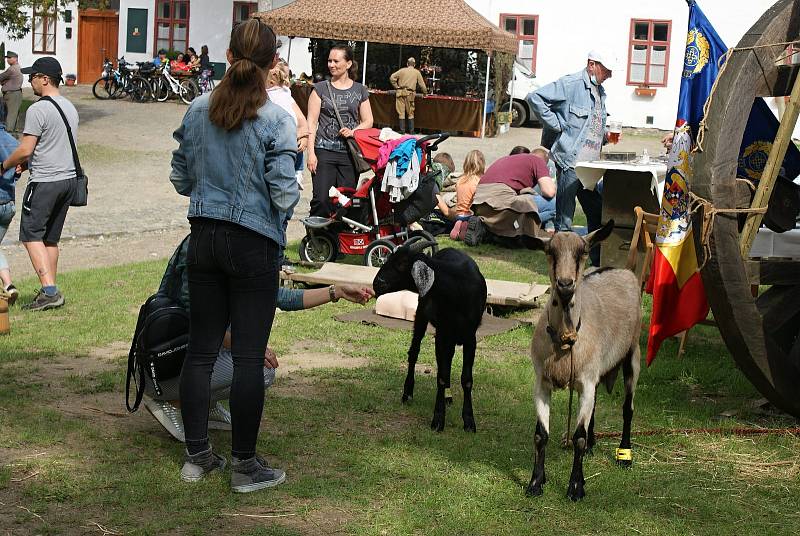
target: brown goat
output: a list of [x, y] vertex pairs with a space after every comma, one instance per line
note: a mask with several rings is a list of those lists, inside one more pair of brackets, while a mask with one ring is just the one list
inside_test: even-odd
[[550, 299], [532, 337], [531, 356], [535, 370], [534, 398], [537, 416], [534, 444], [536, 454], [533, 472], [526, 493], [533, 496], [542, 495], [542, 487], [546, 480], [544, 469], [545, 448], [549, 438], [549, 417], [551, 392], [555, 388], [573, 387], [580, 395], [578, 414], [573, 440], [574, 460], [566, 496], [575, 501], [584, 498], [583, 456], [594, 447], [594, 412], [597, 386], [602, 381], [610, 393], [620, 367], [623, 371], [625, 387], [622, 438], [616, 455], [617, 463], [623, 466], [631, 466], [631, 451], [630, 436], [634, 394], [640, 367], [639, 337], [641, 320], [640, 293], [636, 276], [629, 270], [603, 268], [584, 274], [582, 270], [590, 248], [610, 235], [613, 225], [613, 219], [603, 227], [583, 238], [572, 232], [557, 233], [550, 239], [527, 238], [526, 247], [544, 250], [547, 257], [551, 282]]

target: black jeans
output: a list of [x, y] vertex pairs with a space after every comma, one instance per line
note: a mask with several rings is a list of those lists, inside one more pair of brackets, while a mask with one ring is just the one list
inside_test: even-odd
[[329, 217], [333, 211], [333, 207], [330, 202], [329, 193], [330, 187], [341, 187], [356, 188], [358, 177], [349, 154], [345, 152], [330, 151], [325, 149], [314, 148], [318, 160], [316, 173], [312, 177], [312, 198], [310, 202], [310, 215], [315, 216]]
[[230, 399], [232, 423], [232, 454], [241, 459], [252, 457], [255, 453], [256, 442], [264, 403], [263, 369], [265, 352], [276, 308], [279, 266], [279, 245], [271, 239], [238, 225], [223, 221], [194, 217], [191, 221], [191, 234], [187, 255], [190, 303], [190, 330], [188, 351], [182, 372], [180, 386], [181, 408], [188, 452], [192, 454], [208, 449], [208, 417], [210, 402], [210, 378], [226, 329], [230, 325], [234, 371]]

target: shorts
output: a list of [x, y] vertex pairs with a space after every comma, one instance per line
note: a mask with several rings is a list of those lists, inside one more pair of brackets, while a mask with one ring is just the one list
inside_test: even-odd
[[59, 242], [65, 221], [67, 212], [76, 190], [77, 180], [73, 178], [52, 182], [29, 182], [23, 195], [19, 238], [20, 242], [43, 242], [49, 244], [55, 244]]

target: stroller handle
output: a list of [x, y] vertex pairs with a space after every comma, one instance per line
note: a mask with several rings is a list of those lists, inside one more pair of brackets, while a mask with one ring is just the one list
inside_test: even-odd
[[437, 150], [438, 144], [444, 141], [450, 137], [450, 134], [447, 132], [441, 132], [443, 133], [431, 134], [426, 136], [418, 140], [418, 145], [435, 139], [436, 141], [427, 148], [432, 152]]

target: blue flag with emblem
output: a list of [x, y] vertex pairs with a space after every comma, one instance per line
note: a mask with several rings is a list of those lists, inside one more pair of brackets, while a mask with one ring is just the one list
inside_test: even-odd
[[[760, 98], [756, 98], [750, 114], [740, 150], [737, 172], [738, 177], [750, 180], [757, 184], [760, 179], [773, 144], [775, 136], [779, 126], [779, 122], [764, 100]], [[782, 175], [791, 180], [800, 175], [800, 152], [794, 144], [790, 142], [782, 166]]]

